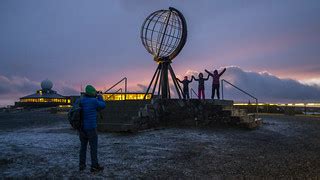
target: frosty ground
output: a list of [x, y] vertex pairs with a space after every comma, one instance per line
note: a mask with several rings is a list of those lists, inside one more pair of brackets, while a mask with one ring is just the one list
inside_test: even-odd
[[[275, 115], [263, 115], [264, 123], [261, 127], [255, 130], [248, 130], [233, 128], [217, 128], [209, 129], [187, 128], [162, 128], [135, 133], [99, 133], [99, 159], [101, 164], [105, 166], [104, 173], [91, 174], [88, 167], [84, 172], [78, 172], [78, 159], [79, 141], [77, 132], [71, 130], [64, 114], [51, 114], [39, 111], [34, 112], [0, 113], [0, 177], [28, 177], [32, 178], [53, 177], [112, 178], [142, 178], [155, 177], [159, 178], [210, 177], [222, 178], [229, 177], [313, 177], [320, 176], [320, 118], [314, 117], [302, 117]], [[87, 161], [90, 167], [90, 156]]]

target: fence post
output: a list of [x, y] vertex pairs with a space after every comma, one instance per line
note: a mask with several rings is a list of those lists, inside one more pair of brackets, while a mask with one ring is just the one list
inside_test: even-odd
[[224, 91], [223, 84], [223, 80], [221, 80], [221, 88], [222, 96], [222, 100], [224, 100]]
[[125, 99], [126, 101], [127, 89], [127, 77], [125, 77]]

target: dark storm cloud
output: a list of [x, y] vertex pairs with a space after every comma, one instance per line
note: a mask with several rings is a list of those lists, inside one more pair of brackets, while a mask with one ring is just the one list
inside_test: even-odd
[[58, 90], [60, 94], [67, 96], [68, 95], [79, 95], [80, 93], [80, 89], [75, 89], [74, 87], [67, 85], [65, 83], [61, 85], [59, 85], [59, 86], [57, 90]]
[[[316, 85], [309, 85], [303, 84], [295, 80], [291, 79], [282, 79], [275, 76], [267, 72], [259, 72], [245, 71], [238, 67], [228, 67], [226, 72], [221, 78], [226, 80], [257, 97], [260, 101], [269, 102], [281, 102], [314, 101], [320, 101], [320, 86]], [[233, 99], [237, 100], [248, 101], [250, 98], [244, 94], [241, 93], [230, 86], [226, 85], [225, 88], [225, 97], [228, 99]], [[212, 78], [206, 84], [206, 91], [207, 95], [211, 95], [211, 84]], [[197, 76], [198, 72], [189, 70], [186, 74], [190, 76], [193, 75]], [[197, 89], [197, 84], [193, 83], [191, 88]]]
[[37, 89], [39, 88], [39, 83], [36, 82], [24, 77], [20, 77], [16, 76], [12, 77], [8, 77], [1, 75], [0, 76], [0, 107], [8, 105], [13, 105], [15, 101], [19, 99], [17, 98], [24, 96], [33, 92]]
[[[68, 1], [43, 1], [31, 0], [27, 1], [9, 0], [2, 0], [0, 4], [0, 53], [1, 65], [0, 70], [1, 74], [24, 76], [41, 81], [44, 73], [54, 81], [58, 73], [70, 82], [91, 81], [102, 74], [119, 76], [119, 72], [143, 66], [152, 67], [150, 61], [151, 57], [142, 47], [139, 37], [140, 27], [145, 17], [155, 10], [167, 8], [173, 6], [181, 10], [187, 18], [189, 32], [186, 46], [177, 59], [184, 59], [184, 63], [177, 61], [177, 65], [182, 66], [186, 63], [193, 65], [198, 65], [193, 59], [197, 58], [209, 65], [214, 64], [218, 66], [235, 65], [252, 69], [259, 67], [269, 70], [279, 67], [278, 63], [299, 69], [302, 57], [307, 65], [319, 60], [320, 2], [316, 0], [303, 1], [297, 0], [285, 0], [281, 1], [269, 0], [260, 1], [248, 0], [210, 0], [194, 1], [180, 0], [174, 1], [170, 0], [160, 1], [141, 0], [129, 1], [125, 0], [95, 1], [72, 0]], [[270, 47], [279, 47], [271, 52]], [[271, 38], [279, 41], [269, 42]], [[255, 51], [255, 47], [259, 47], [259, 51]], [[266, 64], [266, 59], [271, 63]], [[290, 39], [298, 39], [291, 42]], [[288, 48], [293, 49], [287, 52]]]
[[139, 89], [139, 91], [145, 92], [147, 90], [148, 86], [146, 85], [141, 84], [137, 84], [137, 86]]
[[[172, 5], [181, 11], [187, 19], [188, 27], [188, 39], [186, 45], [173, 63], [177, 73], [184, 72], [188, 69], [202, 69], [206, 67], [216, 67], [233, 65], [255, 71], [266, 70], [273, 73], [286, 74], [289, 78], [291, 73], [298, 74], [293, 78], [304, 79], [306, 73], [319, 78], [318, 65], [320, 54], [320, 1], [316, 0], [303, 1], [299, 0], [236, 0], [201, 0], [197, 1], [183, 0], [165, 0], [161, 1], [153, 0], [101, 0], [91, 1], [79, 0], [57, 1], [43, 0], [0, 0], [0, 73], [7, 77], [26, 77], [32, 81], [39, 82], [47, 77], [55, 82], [63, 81], [70, 85], [71, 89], [64, 91], [73, 93], [72, 87], [82, 84], [101, 84], [100, 86], [110, 86], [105, 82], [115, 82], [126, 75], [135, 85], [140, 81], [145, 82], [151, 76], [155, 66], [151, 55], [146, 52], [140, 41], [140, 27], [145, 17], [155, 10], [167, 8]], [[10, 90], [10, 88], [2, 87], [1, 92]]]
[[[1, 75], [0, 76], [0, 107], [9, 104], [13, 104], [15, 100], [16, 101], [21, 97], [31, 94], [35, 93], [37, 89], [38, 90], [41, 89], [40, 84], [40, 82], [37, 82], [29, 79], [25, 77], [14, 76], [12, 77], [8, 77]], [[71, 86], [67, 84], [62, 82], [63, 83], [54, 83], [54, 85], [53, 89], [58, 91], [59, 94], [66, 95], [78, 95], [80, 91]]]
[[253, 93], [262, 100], [265, 101], [271, 100], [276, 101], [320, 101], [320, 88], [317, 86], [312, 86], [303, 84], [295, 80], [289, 79], [282, 79], [275, 76], [266, 72], [259, 73], [255, 72], [246, 72], [239, 68], [235, 67], [230, 67], [228, 71], [225, 76], [226, 79], [230, 79], [233, 83]]
[[9, 94], [14, 94], [19, 93], [17, 94], [25, 93], [29, 93], [33, 91], [39, 87], [39, 85], [37, 82], [29, 80], [28, 78], [22, 77], [18, 77], [16, 76], [9, 78], [5, 76], [1, 76], [0, 74], [0, 96], [3, 97]]
[[[14, 76], [12, 77], [8, 77], [1, 75], [0, 76], [0, 96], [3, 97], [8, 95], [19, 94], [19, 95], [23, 94], [27, 95], [29, 93], [33, 93], [37, 90], [41, 88], [40, 86], [40, 82], [33, 81], [27, 78], [23, 77]], [[60, 94], [67, 95], [74, 95], [79, 93], [79, 90], [78, 90], [71, 86], [65, 83], [54, 83], [53, 89], [54, 89], [58, 90]]]

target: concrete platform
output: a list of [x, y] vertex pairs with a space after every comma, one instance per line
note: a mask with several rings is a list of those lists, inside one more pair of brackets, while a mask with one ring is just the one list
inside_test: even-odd
[[140, 100], [128, 100], [126, 101], [107, 101], [106, 104], [106, 108], [101, 111], [100, 113], [102, 117], [98, 117], [98, 130], [101, 131], [128, 131], [132, 129], [133, 125], [132, 118], [137, 116], [140, 114], [138, 114], [140, 109], [146, 107], [144, 106], [152, 101], [148, 100], [144, 100], [146, 101]]
[[108, 101], [105, 109], [101, 111], [102, 118], [98, 118], [98, 131], [111, 131], [115, 132], [124, 131], [129, 131], [148, 128], [153, 125], [166, 125], [175, 124], [191, 126], [196, 125], [205, 114], [208, 115], [220, 117], [228, 117], [232, 115], [231, 110], [233, 106], [233, 100], [200, 100], [196, 99], [184, 100], [177, 99], [159, 100], [153, 99], [155, 100], [136, 101], [132, 100], [124, 101]]

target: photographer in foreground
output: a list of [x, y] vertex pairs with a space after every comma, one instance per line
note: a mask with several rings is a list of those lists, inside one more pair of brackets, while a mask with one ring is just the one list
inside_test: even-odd
[[76, 101], [80, 101], [81, 111], [81, 115], [83, 122], [83, 126], [79, 132], [79, 136], [81, 143], [80, 153], [79, 160], [79, 170], [82, 171], [86, 168], [86, 154], [87, 148], [88, 142], [90, 146], [91, 160], [91, 172], [97, 172], [102, 171], [105, 169], [99, 165], [97, 155], [98, 142], [97, 127], [97, 115], [98, 111], [106, 107], [105, 101], [103, 99], [100, 93], [98, 95], [95, 88], [91, 85], [87, 85], [85, 89], [85, 95]]

